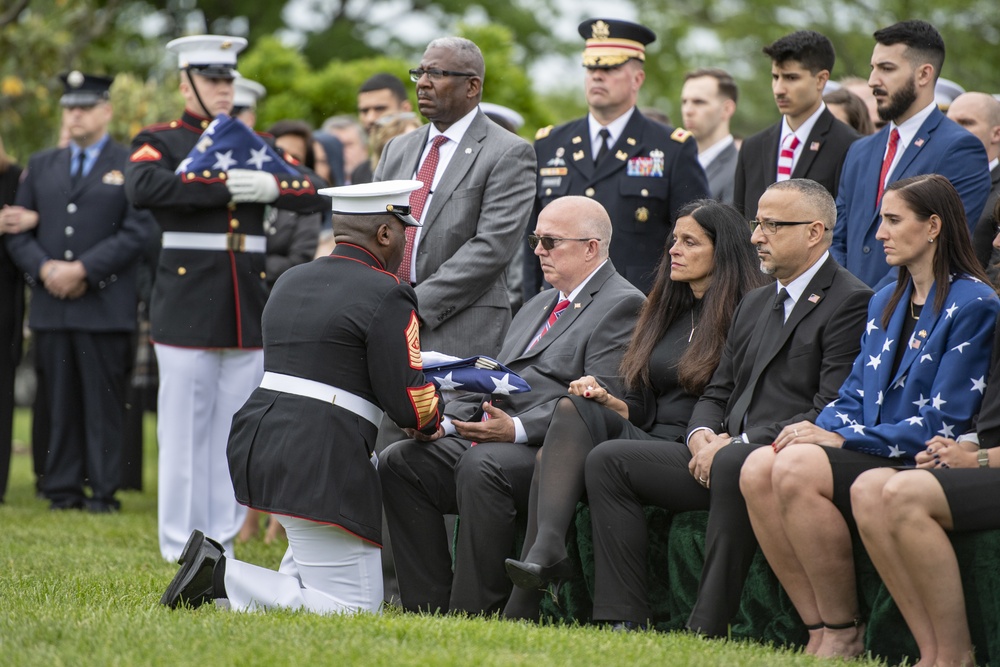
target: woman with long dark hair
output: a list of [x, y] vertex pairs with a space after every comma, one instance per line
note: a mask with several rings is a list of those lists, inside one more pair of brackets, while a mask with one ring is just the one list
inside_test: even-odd
[[767, 280], [758, 272], [756, 256], [744, 220], [733, 207], [710, 200], [699, 200], [686, 205], [678, 214], [671, 245], [664, 252], [651, 290], [620, 366], [627, 392], [622, 398], [612, 396], [590, 376], [571, 382], [569, 396], [560, 400], [538, 457], [529, 500], [528, 532], [521, 561], [507, 560], [507, 570], [516, 586], [504, 613], [509, 618], [536, 618], [542, 588], [571, 574], [574, 567], [567, 556], [565, 535], [584, 490], [584, 465], [589, 451], [606, 440], [681, 441], [695, 403], [718, 363], [735, 307], [744, 294]]
[[924, 175], [897, 181], [887, 186], [881, 205], [881, 222], [876, 236], [883, 244], [887, 263], [898, 268], [898, 282], [879, 291], [871, 300], [861, 350], [836, 399], [818, 414], [815, 424], [805, 421], [786, 426], [770, 448], [759, 448], [745, 461], [740, 484], [760, 546], [810, 633], [806, 652], [824, 657], [852, 657], [864, 652], [864, 622], [859, 616], [851, 536], [851, 484], [866, 470], [911, 465], [936, 434], [954, 438], [968, 430], [981, 402], [989, 366], [999, 302], [973, 252], [961, 199], [952, 184], [941, 175]]

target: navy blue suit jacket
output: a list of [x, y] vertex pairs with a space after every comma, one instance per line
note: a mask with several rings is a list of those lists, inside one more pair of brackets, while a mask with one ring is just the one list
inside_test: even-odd
[[[876, 206], [879, 177], [890, 131], [888, 125], [875, 134], [858, 140], [849, 149], [840, 180], [840, 187], [836, 198], [838, 214], [831, 251], [836, 261], [871, 287], [878, 289], [894, 281], [896, 272], [891, 273], [883, 252], [882, 245], [875, 237], [880, 221], [879, 210]], [[961, 196], [971, 229], [982, 213], [991, 185], [988, 163], [984, 147], [976, 137], [935, 109], [922, 125], [886, 181], [891, 182], [918, 175], [936, 173], [948, 178]]]
[[[144, 245], [157, 231], [156, 222], [148, 212], [135, 209], [126, 198], [123, 174], [128, 157], [127, 148], [108, 140], [89, 173], [73, 186], [70, 175], [70, 148], [44, 150], [31, 157], [17, 193], [16, 203], [39, 213], [38, 227], [6, 238], [7, 248], [33, 290], [29, 323], [33, 330], [134, 331], [136, 319], [136, 264]], [[52, 296], [43, 288], [38, 269], [49, 259], [82, 261], [87, 273], [87, 290], [80, 298], [63, 300]]]

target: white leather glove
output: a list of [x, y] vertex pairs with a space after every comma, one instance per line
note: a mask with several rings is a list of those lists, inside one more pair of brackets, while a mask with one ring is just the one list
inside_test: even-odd
[[227, 186], [235, 203], [270, 203], [276, 200], [280, 194], [277, 182], [274, 176], [268, 172], [244, 169], [232, 169], [228, 171]]

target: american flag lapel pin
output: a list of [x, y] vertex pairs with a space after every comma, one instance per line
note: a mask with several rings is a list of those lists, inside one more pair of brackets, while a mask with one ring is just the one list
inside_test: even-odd
[[815, 152], [819, 150], [820, 148], [820, 142], [816, 141], [810, 143], [810, 150]]
[[822, 297], [820, 295], [813, 293], [808, 297], [808, 301], [814, 304], [816, 304], [820, 301]]
[[583, 305], [579, 302], [575, 302], [574, 305], [574, 309], [580, 309], [582, 306]]
[[914, 141], [914, 145], [921, 148], [925, 141], [923, 138], [919, 138]]

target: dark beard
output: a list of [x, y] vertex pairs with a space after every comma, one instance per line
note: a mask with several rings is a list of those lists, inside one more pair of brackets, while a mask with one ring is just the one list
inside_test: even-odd
[[913, 104], [917, 100], [917, 95], [914, 81], [910, 79], [906, 86], [890, 96], [886, 105], [877, 107], [878, 116], [884, 121], [892, 121], [905, 113]]

